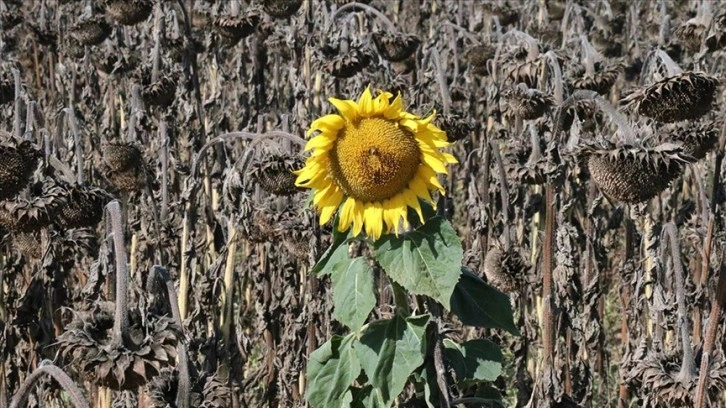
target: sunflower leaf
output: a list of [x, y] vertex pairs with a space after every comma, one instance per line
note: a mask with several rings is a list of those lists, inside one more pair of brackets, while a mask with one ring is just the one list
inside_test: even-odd
[[510, 301], [507, 295], [497, 290], [463, 267], [461, 278], [451, 297], [451, 311], [460, 319], [463, 324], [480, 327], [504, 329], [510, 333], [519, 336], [520, 334], [514, 322]]
[[353, 238], [349, 229], [347, 232], [339, 232], [337, 228], [338, 220], [338, 216], [336, 217], [333, 224], [333, 241], [331, 244], [311, 270], [312, 273], [319, 276], [323, 276], [331, 273], [336, 264], [336, 263], [349, 260], [348, 254], [348, 244]]
[[426, 347], [425, 331], [429, 320], [429, 315], [414, 316], [407, 318], [397, 315], [393, 319], [379, 320], [372, 323], [367, 327], [354, 347], [360, 364], [373, 388], [371, 398], [377, 400], [377, 404], [388, 407], [403, 390], [411, 373], [424, 362]]
[[390, 278], [412, 293], [419, 295], [426, 295], [438, 301], [446, 308], [450, 310], [450, 300], [461, 274], [461, 264], [463, 257], [463, 252], [460, 240], [450, 223], [442, 217], [434, 217], [426, 222], [421, 228], [399, 236], [389, 235], [383, 237], [375, 243], [375, 256]]
[[344, 337], [335, 335], [310, 355], [307, 368], [308, 385], [306, 394], [306, 398], [312, 407], [341, 407], [348, 406], [346, 401], [350, 401], [349, 388], [355, 379], [359, 376], [361, 369], [360, 364], [352, 346], [356, 335], [352, 333]]
[[[331, 277], [334, 307], [333, 314], [336, 319], [354, 331], [359, 330], [376, 304], [376, 298], [374, 290], [374, 280], [373, 271], [365, 258], [359, 257], [354, 259], [348, 258], [347, 262], [337, 262], [332, 266]], [[345, 255], [347, 259], [347, 247]]]
[[490, 341], [482, 339], [477, 339], [458, 344], [449, 339], [444, 339], [444, 355], [455, 372], [459, 382], [468, 380], [481, 381], [495, 381], [501, 373], [502, 367], [502, 354], [500, 348], [494, 343]]

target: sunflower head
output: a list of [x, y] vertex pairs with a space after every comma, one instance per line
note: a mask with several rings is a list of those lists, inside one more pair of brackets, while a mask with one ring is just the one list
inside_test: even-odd
[[422, 118], [404, 110], [400, 94], [395, 98], [389, 92], [381, 92], [375, 99], [367, 88], [358, 101], [329, 98], [339, 113], [323, 116], [312, 123], [307, 135], [318, 132], [307, 144], [305, 150], [312, 150], [312, 156], [308, 158], [304, 167], [296, 173], [296, 186], [313, 189], [313, 203], [321, 213], [320, 224], [326, 224], [340, 207], [338, 229], [346, 232], [352, 225], [354, 235], [359, 235], [364, 227], [367, 235], [376, 240], [385, 232], [400, 232], [402, 228], [409, 228], [406, 216], [409, 207], [413, 208], [423, 223], [423, 212], [419, 199], [434, 203], [429, 191], [436, 190], [444, 194], [444, 189], [437, 179], [437, 174], [447, 174], [446, 164], [457, 162], [452, 155], [441, 152], [441, 148], [449, 146], [446, 133], [432, 123], [435, 114]]

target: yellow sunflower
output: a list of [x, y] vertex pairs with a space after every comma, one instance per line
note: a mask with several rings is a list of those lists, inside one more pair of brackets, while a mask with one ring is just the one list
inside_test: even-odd
[[401, 229], [409, 227], [406, 217], [408, 207], [414, 208], [424, 223], [419, 198], [435, 204], [430, 194], [431, 189], [444, 194], [444, 189], [437, 179], [437, 174], [447, 174], [446, 163], [458, 163], [451, 154], [440, 152], [438, 149], [452, 145], [447, 140], [446, 133], [431, 123], [436, 112], [424, 119], [403, 110], [400, 93], [394, 100], [392, 93], [382, 92], [374, 99], [368, 87], [357, 101], [329, 98], [330, 103], [337, 108], [339, 114], [330, 114], [319, 118], [312, 123], [307, 135], [318, 132], [306, 145], [305, 150], [313, 150], [303, 169], [296, 171], [296, 186], [314, 189], [313, 203], [321, 213], [320, 224], [326, 224], [340, 207], [338, 230], [342, 232], [352, 227], [354, 235], [359, 235], [364, 228], [369, 238], [378, 239], [384, 231], [398, 234]]

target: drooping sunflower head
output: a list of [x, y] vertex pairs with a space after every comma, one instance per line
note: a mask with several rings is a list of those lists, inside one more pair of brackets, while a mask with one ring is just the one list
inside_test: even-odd
[[313, 150], [303, 169], [297, 171], [296, 186], [313, 189], [313, 203], [321, 213], [320, 224], [326, 224], [340, 207], [338, 230], [345, 231], [352, 226], [354, 235], [359, 235], [364, 227], [367, 235], [376, 240], [385, 232], [399, 232], [408, 226], [406, 218], [409, 207], [414, 209], [423, 223], [423, 214], [419, 199], [434, 203], [429, 191], [436, 190], [443, 194], [444, 189], [437, 179], [437, 174], [447, 174], [446, 164], [458, 162], [453, 156], [439, 150], [450, 145], [444, 132], [432, 123], [435, 113], [423, 119], [404, 110], [401, 95], [394, 98], [391, 93], [381, 92], [375, 99], [367, 88], [358, 101], [329, 98], [339, 113], [326, 115], [314, 121], [307, 134], [317, 133], [306, 145], [305, 150]]

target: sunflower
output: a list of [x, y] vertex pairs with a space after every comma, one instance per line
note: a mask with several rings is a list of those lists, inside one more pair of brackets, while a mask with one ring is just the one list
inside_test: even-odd
[[429, 191], [436, 190], [443, 194], [445, 190], [437, 178], [437, 174], [447, 174], [446, 163], [458, 163], [451, 154], [440, 152], [440, 148], [450, 146], [445, 132], [432, 123], [436, 112], [425, 118], [404, 111], [400, 93], [394, 100], [392, 93], [382, 92], [374, 99], [368, 87], [357, 101], [329, 98], [330, 102], [340, 114], [330, 114], [319, 118], [312, 123], [307, 135], [318, 132], [306, 145], [305, 150], [313, 150], [303, 169], [296, 171], [296, 186], [313, 189], [313, 203], [321, 213], [320, 224], [326, 224], [340, 207], [338, 228], [342, 233], [352, 226], [354, 235], [359, 235], [364, 228], [369, 237], [377, 239], [384, 233], [399, 232], [410, 227], [406, 218], [408, 207], [413, 208], [424, 223], [422, 208], [419, 199], [434, 203]]

